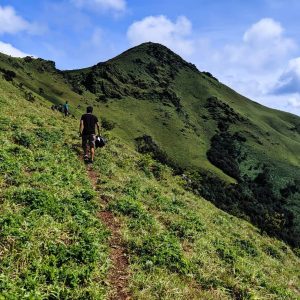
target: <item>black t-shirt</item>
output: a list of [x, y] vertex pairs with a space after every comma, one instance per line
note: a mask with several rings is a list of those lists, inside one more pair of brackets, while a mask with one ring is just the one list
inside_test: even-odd
[[83, 122], [84, 127], [83, 130], [82, 134], [85, 135], [95, 134], [95, 127], [97, 122], [98, 124], [98, 118], [95, 116], [89, 113], [85, 113], [87, 114], [82, 115], [81, 119]]

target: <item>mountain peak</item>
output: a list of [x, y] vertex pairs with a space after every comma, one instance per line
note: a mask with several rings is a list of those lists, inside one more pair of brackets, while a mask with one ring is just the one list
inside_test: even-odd
[[154, 63], [173, 66], [174, 67], [187, 67], [197, 72], [199, 71], [195, 65], [184, 60], [181, 56], [177, 54], [167, 47], [161, 44], [152, 42], [146, 42], [139, 45], [129, 49], [111, 60], [109, 62], [117, 61], [125, 59], [138, 60], [145, 60], [149, 61], [150, 60]]
[[173, 55], [177, 55], [170, 49], [166, 46], [162, 44], [153, 42], [146, 42], [141, 44], [131, 49], [138, 48], [136, 49], [150, 50], [154, 50], [169, 53]]

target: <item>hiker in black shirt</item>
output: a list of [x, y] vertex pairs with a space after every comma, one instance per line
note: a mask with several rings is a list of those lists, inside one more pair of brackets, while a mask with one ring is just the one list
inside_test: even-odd
[[95, 149], [96, 133], [95, 135], [96, 130], [96, 126], [97, 128], [98, 133], [100, 136], [100, 128], [98, 120], [98, 118], [92, 114], [93, 110], [93, 107], [89, 106], [87, 108], [87, 113], [82, 115], [80, 122], [79, 132], [82, 137], [82, 145], [84, 152], [84, 158], [86, 161], [89, 159], [88, 152], [88, 145], [89, 147], [91, 156], [89, 162], [93, 162], [94, 161]]

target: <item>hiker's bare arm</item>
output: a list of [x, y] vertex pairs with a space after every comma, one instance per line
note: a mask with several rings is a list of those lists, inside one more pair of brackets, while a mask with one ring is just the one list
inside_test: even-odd
[[99, 136], [100, 134], [100, 127], [99, 122], [96, 123], [98, 134]]
[[84, 125], [83, 124], [83, 120], [81, 120], [80, 123], [79, 129], [79, 133], [81, 136], [83, 131]]

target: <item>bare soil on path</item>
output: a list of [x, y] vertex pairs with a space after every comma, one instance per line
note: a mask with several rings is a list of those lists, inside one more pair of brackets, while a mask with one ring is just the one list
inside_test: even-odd
[[[111, 235], [109, 240], [110, 252], [109, 256], [111, 261], [111, 267], [108, 276], [108, 281], [111, 288], [111, 292], [109, 296], [109, 300], [130, 300], [131, 298], [128, 289], [128, 279], [129, 275], [128, 270], [128, 257], [126, 253], [126, 249], [123, 241], [121, 235], [120, 230], [121, 226], [118, 218], [113, 215], [113, 213], [105, 209], [108, 203], [108, 200], [100, 195], [99, 194], [99, 198], [102, 203], [105, 204], [104, 209], [98, 213], [98, 216], [101, 221], [110, 231]], [[96, 191], [97, 189], [98, 174], [93, 170], [92, 165], [87, 165], [87, 172], [93, 186]]]

